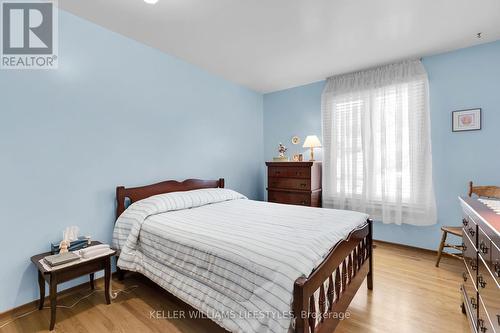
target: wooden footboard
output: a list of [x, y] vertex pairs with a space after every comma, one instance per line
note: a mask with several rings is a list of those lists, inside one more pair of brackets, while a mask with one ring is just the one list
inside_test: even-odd
[[313, 333], [332, 332], [342, 319], [350, 303], [366, 276], [368, 289], [372, 290], [373, 286], [372, 231], [372, 221], [367, 219], [367, 224], [362, 228], [352, 232], [347, 240], [339, 242], [324, 261], [307, 277], [298, 278], [295, 282], [294, 289], [293, 312], [295, 319], [295, 333]]

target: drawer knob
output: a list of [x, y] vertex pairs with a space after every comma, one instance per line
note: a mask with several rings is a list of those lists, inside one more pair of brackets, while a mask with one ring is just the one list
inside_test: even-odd
[[479, 275], [478, 278], [478, 282], [481, 287], [481, 288], [485, 288], [487, 284], [482, 275]]
[[302, 201], [301, 203], [302, 205], [306, 205], [306, 201]]
[[488, 248], [485, 244], [484, 241], [481, 241], [480, 245], [480, 249], [482, 253], [487, 254], [488, 252]]
[[483, 333], [487, 331], [487, 329], [484, 325], [484, 320], [482, 319], [478, 319], [478, 325], [481, 331], [482, 333], [483, 331]]
[[465, 272], [463, 272], [462, 276], [465, 283], [467, 280], [467, 273]]
[[468, 220], [465, 218], [464, 217], [462, 221], [464, 226], [467, 226], [468, 224]]
[[305, 183], [301, 183], [300, 186], [302, 187], [306, 187], [306, 184]]

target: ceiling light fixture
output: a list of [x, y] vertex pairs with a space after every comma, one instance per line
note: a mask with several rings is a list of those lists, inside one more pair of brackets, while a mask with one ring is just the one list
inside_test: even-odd
[[157, 0], [144, 0], [144, 2], [146, 2], [148, 4], [155, 4], [159, 1]]

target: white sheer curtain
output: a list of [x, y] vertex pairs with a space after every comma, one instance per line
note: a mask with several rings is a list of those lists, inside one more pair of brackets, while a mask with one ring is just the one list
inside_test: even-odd
[[426, 70], [418, 59], [381, 67], [366, 71], [332, 77], [328, 79], [322, 97], [322, 118], [324, 151], [323, 194], [323, 203], [325, 207], [356, 210], [368, 213], [372, 218], [386, 223], [422, 225], [436, 224], [436, 210], [432, 179], [432, 167], [428, 86]]

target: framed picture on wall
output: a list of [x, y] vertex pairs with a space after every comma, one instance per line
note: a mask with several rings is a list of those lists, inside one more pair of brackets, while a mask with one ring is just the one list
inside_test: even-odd
[[452, 132], [468, 131], [481, 130], [481, 108], [474, 109], [462, 110], [452, 111]]

